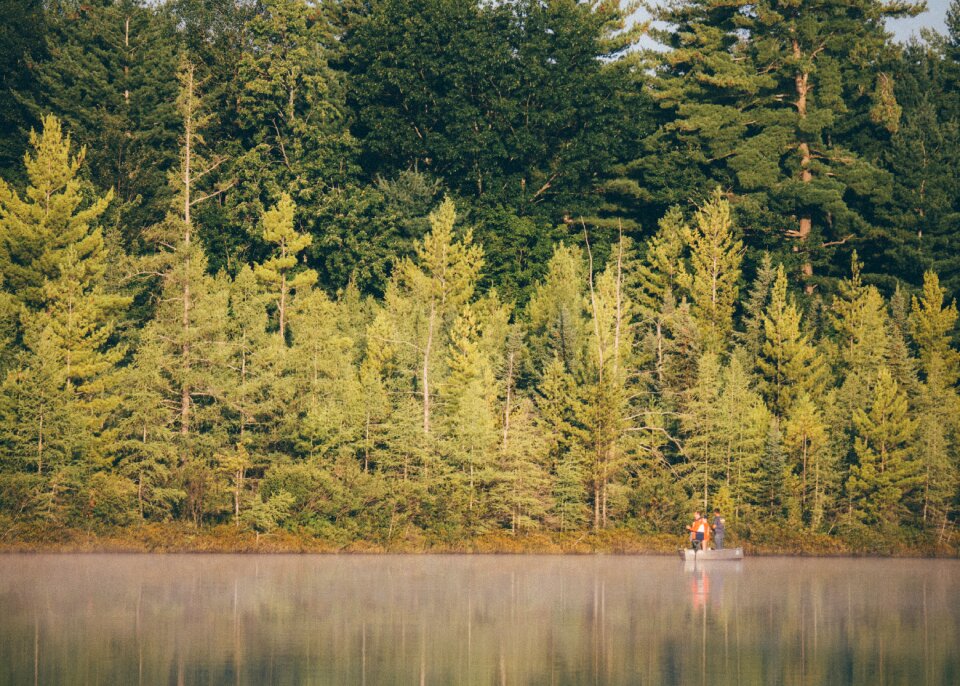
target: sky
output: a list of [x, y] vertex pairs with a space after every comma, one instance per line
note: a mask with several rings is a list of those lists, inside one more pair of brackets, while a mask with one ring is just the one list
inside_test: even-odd
[[921, 28], [931, 28], [941, 33], [945, 33], [945, 18], [951, 0], [927, 0], [927, 11], [913, 18], [903, 19], [890, 22], [889, 27], [898, 41], [906, 41], [913, 35], [918, 35]]
[[[889, 28], [894, 34], [896, 40], [902, 42], [909, 40], [915, 34], [918, 38], [921, 28], [931, 28], [941, 33], [946, 33], [945, 17], [950, 4], [950, 0], [927, 0], [927, 10], [916, 17], [897, 20], [889, 22]], [[635, 16], [640, 20], [646, 15], [644, 10], [640, 10]]]

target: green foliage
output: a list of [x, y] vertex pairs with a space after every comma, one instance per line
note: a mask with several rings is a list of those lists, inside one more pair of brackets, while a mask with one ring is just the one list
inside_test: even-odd
[[793, 301], [788, 297], [786, 276], [782, 264], [777, 270], [770, 298], [763, 321], [765, 338], [756, 363], [762, 379], [761, 387], [772, 409], [780, 416], [786, 415], [799, 394], [806, 392], [813, 394], [824, 380], [823, 364], [818, 353], [801, 329], [801, 315]]
[[686, 270], [681, 262], [677, 281], [689, 295], [693, 304], [692, 312], [702, 332], [703, 349], [719, 353], [727, 347], [733, 327], [734, 306], [738, 299], [742, 250], [742, 243], [734, 237], [730, 205], [718, 188], [696, 214], [694, 227], [687, 229], [685, 238], [690, 250], [690, 272]]
[[[0, 123], [43, 117], [20, 173], [2, 156], [27, 142], [0, 135], [0, 250], [0, 519], [11, 533], [107, 530], [168, 521], [242, 535], [312, 536], [337, 544], [466, 548], [471, 537], [577, 541], [620, 526], [678, 538], [690, 507], [722, 507], [734, 534], [758, 542], [782, 536], [881, 549], [951, 545], [960, 511], [960, 356], [956, 344], [956, 229], [957, 11], [949, 35], [894, 51], [881, 29], [884, 17], [914, 11], [911, 3], [680, 0], [661, 9], [655, 34], [669, 45], [659, 57], [632, 48], [643, 26], [626, 27], [629, 5], [567, 0], [454, 3], [179, 0], [158, 6], [112, 1], [45, 4], [44, 52], [37, 15], [26, 16], [25, 35], [1, 47], [2, 85], [17, 92], [0, 106]], [[851, 274], [836, 282], [837, 264], [854, 245]]]
[[[86, 196], [84, 184], [78, 173], [85, 157], [85, 148], [72, 155], [70, 135], [64, 135], [60, 121], [52, 115], [43, 118], [43, 133], [30, 132], [30, 143], [33, 150], [25, 155], [24, 162], [29, 185], [22, 196], [4, 182], [0, 180], [0, 271], [4, 276], [4, 287], [34, 312], [45, 304], [44, 281], [57, 279], [65, 251], [73, 249], [79, 261], [91, 260], [94, 269], [105, 267], [100, 253], [103, 249], [103, 232], [96, 223], [113, 198], [112, 190], [91, 202]], [[93, 273], [88, 278], [103, 276]]]

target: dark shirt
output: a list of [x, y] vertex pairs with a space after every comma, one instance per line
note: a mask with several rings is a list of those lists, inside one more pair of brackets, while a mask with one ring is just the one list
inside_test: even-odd
[[725, 532], [725, 520], [720, 516], [715, 516], [713, 523], [713, 528], [715, 533], [722, 536]]

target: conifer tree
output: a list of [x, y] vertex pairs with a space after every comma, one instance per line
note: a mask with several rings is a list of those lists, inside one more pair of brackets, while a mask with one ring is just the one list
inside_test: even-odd
[[936, 363], [934, 358], [939, 358], [941, 366], [940, 373], [944, 375], [943, 382], [947, 385], [954, 385], [960, 375], [960, 353], [951, 346], [950, 339], [958, 317], [956, 302], [944, 307], [945, 291], [940, 285], [937, 273], [928, 271], [924, 275], [923, 292], [921, 298], [913, 297], [910, 318], [913, 337], [919, 347], [921, 361], [925, 374], [929, 377], [931, 367]]
[[[453, 237], [456, 213], [453, 202], [447, 199], [430, 215], [431, 231], [417, 247], [416, 260], [405, 260], [398, 266], [396, 296], [407, 299], [413, 321], [403, 322], [406, 327], [413, 326], [412, 339], [407, 339], [417, 349], [416, 370], [423, 415], [422, 427], [425, 435], [431, 432], [432, 401], [434, 392], [432, 375], [434, 361], [442, 347], [444, 336], [463, 307], [472, 300], [483, 261], [481, 248], [472, 244], [472, 234], [468, 229], [460, 242]], [[397, 316], [402, 313], [396, 309]]]
[[452, 457], [460, 467], [467, 490], [467, 519], [473, 522], [483, 515], [487, 504], [480, 502], [481, 494], [488, 492], [495, 476], [497, 451], [499, 445], [497, 395], [494, 374], [491, 361], [481, 348], [477, 316], [468, 304], [454, 322], [450, 335], [449, 373], [444, 385], [444, 400], [447, 407], [448, 434], [452, 447]]
[[274, 288], [278, 319], [278, 329], [281, 340], [286, 340], [286, 328], [287, 314], [291, 292], [308, 288], [316, 282], [317, 276], [315, 271], [307, 269], [296, 273], [291, 272], [297, 263], [297, 254], [304, 250], [312, 242], [312, 235], [297, 233], [294, 226], [294, 215], [295, 207], [291, 197], [284, 192], [277, 205], [263, 214], [263, 238], [267, 243], [276, 244], [276, 255], [257, 266], [255, 272], [258, 279]]
[[258, 438], [269, 431], [266, 419], [271, 413], [268, 400], [274, 396], [272, 387], [281, 381], [275, 374], [278, 365], [277, 342], [268, 335], [266, 297], [250, 265], [244, 265], [230, 284], [228, 314], [225, 329], [227, 340], [223, 351], [225, 358], [222, 363], [227, 370], [222, 395], [224, 410], [231, 424], [231, 439], [246, 449], [252, 446], [259, 448]]
[[755, 359], [759, 356], [766, 337], [764, 321], [774, 282], [777, 276], [777, 271], [774, 267], [772, 258], [769, 252], [764, 252], [757, 268], [757, 273], [746, 298], [743, 303], [743, 331], [736, 334], [737, 338], [750, 358]]
[[531, 357], [536, 369], [544, 369], [555, 359], [559, 359], [568, 372], [581, 373], [583, 365], [588, 329], [584, 290], [586, 280], [582, 255], [576, 250], [561, 243], [556, 248], [548, 264], [545, 278], [535, 288], [527, 307], [527, 314]]
[[854, 193], [866, 196], [876, 191], [876, 170], [841, 144], [842, 120], [858, 112], [874, 126], [895, 132], [900, 118], [891, 80], [878, 64], [888, 47], [884, 19], [918, 13], [921, 5], [870, 0], [852, 5], [844, 0], [828, 0], [814, 4], [783, 0], [716, 2], [712, 0], [685, 0], [663, 6], [653, 16], [668, 26], [652, 32], [668, 49], [660, 55], [661, 77], [655, 84], [655, 98], [675, 115], [660, 136], [687, 151], [684, 165], [699, 165], [705, 175], [745, 196], [744, 210], [765, 219], [771, 232], [781, 216], [794, 216], [795, 225], [784, 233], [802, 254], [805, 289], [811, 290], [814, 262], [825, 259], [824, 249], [861, 231], [863, 222], [847, 199]]
[[826, 427], [820, 411], [805, 392], [797, 397], [785, 419], [784, 426], [784, 442], [794, 469], [799, 469], [799, 501], [802, 519], [813, 530], [818, 530], [823, 522], [826, 508], [826, 488], [830, 481], [830, 473], [832, 466], [829, 459], [829, 447]]
[[588, 436], [581, 423], [584, 413], [580, 388], [559, 357], [555, 357], [546, 366], [537, 389], [538, 397], [536, 402], [544, 433], [553, 484], [554, 515], [557, 528], [562, 532], [577, 529], [587, 521], [587, 492], [588, 475], [585, 448]]
[[784, 268], [779, 265], [764, 319], [765, 338], [757, 362], [758, 370], [761, 375], [761, 388], [772, 410], [781, 417], [785, 415], [799, 394], [816, 392], [818, 384], [824, 380], [823, 364], [816, 350], [810, 342], [808, 336], [801, 331], [801, 314], [787, 292], [787, 283]]
[[139, 228], [162, 220], [169, 197], [164, 175], [175, 164], [177, 28], [168, 8], [159, 3], [148, 4], [133, 0], [96, 0], [77, 4], [68, 0], [52, 0], [47, 7], [46, 56], [31, 63], [32, 75], [39, 88], [18, 94], [37, 118], [48, 112], [56, 113], [88, 153], [87, 161], [88, 177], [97, 187], [112, 189], [118, 202], [111, 208], [120, 216], [119, 224], [128, 242], [135, 244]]
[[721, 483], [714, 496], [716, 500], [721, 489], [729, 497], [732, 508], [725, 510], [736, 517], [751, 498], [763, 459], [763, 453], [770, 414], [761, 397], [752, 387], [751, 378], [739, 354], [733, 354], [721, 374], [722, 391], [717, 399], [718, 427], [720, 439], [720, 458], [717, 471], [717, 478]]
[[917, 422], [909, 416], [907, 399], [886, 367], [881, 367], [875, 378], [872, 401], [868, 407], [855, 410], [853, 421], [856, 433], [854, 446], [857, 462], [851, 466], [846, 488], [851, 516], [865, 524], [881, 523], [888, 527], [894, 527], [901, 522], [906, 513], [905, 500], [919, 484], [918, 465], [913, 451]]
[[740, 269], [743, 253], [743, 243], [735, 237], [730, 205], [718, 188], [697, 212], [695, 218], [695, 225], [686, 231], [686, 241], [690, 250], [690, 269], [689, 273], [681, 264], [677, 280], [689, 295], [692, 303], [692, 312], [701, 330], [704, 350], [720, 352], [726, 349], [733, 329], [733, 314], [739, 291]]
[[701, 500], [703, 511], [708, 507], [710, 486], [717, 483], [726, 466], [724, 451], [726, 438], [723, 434], [720, 397], [721, 387], [721, 366], [717, 353], [707, 352], [701, 358], [696, 382], [688, 391], [682, 423], [685, 435], [684, 450], [687, 487], [694, 497]]
[[862, 264], [854, 252], [852, 260], [852, 273], [850, 278], [841, 282], [839, 291], [832, 304], [832, 322], [836, 332], [840, 358], [849, 372], [872, 374], [884, 363], [889, 351], [888, 327], [888, 315], [883, 297], [875, 287], [863, 283], [861, 275]]
[[305, 0], [267, 0], [257, 5], [245, 26], [248, 43], [236, 68], [238, 81], [237, 112], [244, 150], [234, 165], [239, 187], [231, 198], [238, 220], [252, 229], [263, 212], [268, 198], [289, 194], [298, 209], [297, 224], [310, 227], [325, 195], [351, 178], [354, 172], [353, 145], [347, 126], [342, 78], [330, 65], [338, 45], [326, 14], [321, 7]]
[[175, 415], [169, 408], [169, 392], [162, 362], [163, 349], [159, 342], [148, 337], [138, 348], [132, 362], [121, 371], [119, 402], [113, 422], [116, 427], [116, 440], [110, 452], [119, 472], [135, 485], [138, 514], [141, 519], [164, 520], [170, 518], [187, 494], [178, 486], [174, 477], [179, 458], [177, 448], [177, 436], [174, 425]]
[[920, 362], [924, 377], [919, 396], [919, 456], [922, 467], [923, 489], [922, 521], [944, 524], [948, 516], [949, 502], [955, 496], [960, 477], [957, 460], [957, 454], [960, 425], [957, 420], [960, 403], [955, 387], [960, 371], [960, 354], [951, 346], [950, 338], [958, 317], [955, 302], [944, 308], [944, 292], [934, 271], [924, 274], [924, 286], [921, 298], [914, 297], [909, 321], [912, 333], [920, 352]]
[[671, 207], [659, 221], [657, 233], [647, 241], [643, 260], [638, 264], [632, 279], [628, 282], [635, 295], [639, 310], [647, 316], [652, 317], [661, 312], [669, 294], [678, 298], [677, 280], [680, 274], [681, 262], [684, 253], [685, 239], [690, 232], [678, 207]]
[[43, 133], [30, 132], [30, 143], [33, 150], [25, 156], [28, 185], [23, 198], [7, 184], [0, 179], [0, 271], [4, 276], [5, 289], [34, 312], [48, 302], [42, 288], [45, 280], [54, 280], [59, 276], [61, 264], [68, 249], [75, 251], [76, 260], [101, 270], [98, 274], [92, 273], [91, 278], [102, 277], [104, 245], [102, 231], [97, 224], [113, 197], [112, 191], [89, 202], [84, 191], [84, 185], [78, 173], [85, 157], [85, 148], [72, 155], [70, 135], [63, 135], [60, 121], [52, 115], [43, 118]]
[[[264, 421], [272, 415], [277, 425], [277, 436], [272, 447], [277, 448], [292, 440], [296, 453], [303, 456], [323, 457], [325, 466], [339, 456], [353, 451], [365, 433], [365, 424], [363, 390], [355, 361], [358, 356], [357, 343], [345, 328], [344, 302], [333, 301], [320, 290], [311, 290], [299, 299], [297, 305], [291, 312], [292, 346], [277, 366], [280, 376], [270, 382], [268, 389], [275, 398], [263, 408]], [[272, 336], [280, 353], [284, 353], [281, 340]]]
[[168, 175], [174, 201], [166, 219], [144, 234], [156, 244], [157, 251], [142, 258], [141, 271], [160, 280], [154, 315], [142, 334], [142, 345], [154, 346], [160, 386], [157, 392], [165, 409], [172, 413], [164, 424], [173, 427], [177, 434], [178, 464], [178, 482], [186, 493], [184, 507], [196, 526], [201, 523], [211, 502], [211, 488], [214, 476], [211, 463], [214, 451], [226, 438], [218, 421], [218, 400], [223, 398], [228, 379], [224, 362], [223, 345], [227, 320], [229, 287], [224, 276], [216, 280], [207, 274], [207, 257], [200, 240], [194, 209], [199, 204], [221, 195], [227, 187], [213, 184], [212, 174], [225, 159], [209, 153], [203, 132], [212, 119], [202, 92], [203, 83], [194, 64], [184, 55], [178, 71], [180, 90], [176, 103], [181, 122], [180, 143], [180, 164]]

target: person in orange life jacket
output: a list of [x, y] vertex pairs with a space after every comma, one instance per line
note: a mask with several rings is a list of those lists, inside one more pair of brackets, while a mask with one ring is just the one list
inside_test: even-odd
[[704, 518], [698, 510], [694, 514], [694, 523], [686, 528], [690, 531], [691, 545], [694, 550], [706, 549], [706, 546], [709, 539], [709, 525], [705, 517]]

